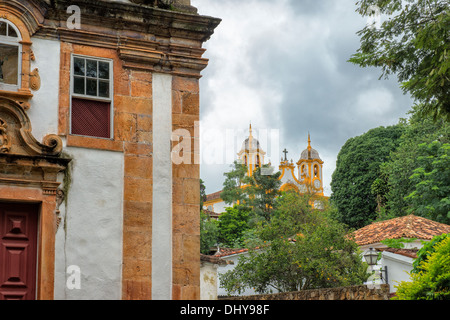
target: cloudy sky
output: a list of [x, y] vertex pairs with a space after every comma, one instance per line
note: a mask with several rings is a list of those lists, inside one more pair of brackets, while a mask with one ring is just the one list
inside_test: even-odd
[[335, 167], [338, 152], [347, 139], [360, 135], [375, 127], [396, 124], [399, 118], [404, 117], [412, 104], [410, 97], [403, 94], [395, 77], [388, 80], [378, 80], [382, 70], [370, 68], [361, 68], [346, 61], [359, 47], [359, 38], [355, 33], [366, 25], [367, 19], [355, 12], [355, 0], [191, 0], [192, 5], [198, 8], [199, 14], [221, 18], [221, 22], [211, 39], [203, 45], [207, 50], [204, 56], [210, 60], [209, 65], [202, 73], [203, 77], [200, 82], [201, 102], [201, 177], [205, 182], [207, 194], [221, 190], [224, 179], [223, 172], [229, 171], [232, 162], [240, 148], [251, 123], [255, 135], [259, 136], [271, 162], [277, 169], [284, 147], [288, 150], [288, 158], [296, 162], [307, 145], [308, 131], [311, 135], [312, 147], [319, 151], [320, 156], [324, 162], [324, 186], [326, 195], [331, 195], [330, 182]]

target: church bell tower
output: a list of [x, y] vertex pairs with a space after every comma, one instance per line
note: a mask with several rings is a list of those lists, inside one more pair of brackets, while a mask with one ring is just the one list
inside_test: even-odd
[[252, 176], [255, 169], [264, 165], [264, 158], [266, 154], [261, 148], [259, 141], [254, 137], [253, 138], [251, 123], [249, 129], [249, 137], [243, 142], [242, 147], [238, 154], [237, 154], [239, 161], [247, 166], [247, 176]]
[[322, 173], [323, 166], [323, 162], [320, 157], [318, 151], [311, 147], [311, 142], [310, 135], [308, 132], [308, 145], [306, 149], [302, 151], [300, 159], [297, 163], [298, 171], [298, 177], [301, 182], [303, 186], [301, 192], [307, 192], [309, 188], [314, 194], [323, 196], [323, 171]]

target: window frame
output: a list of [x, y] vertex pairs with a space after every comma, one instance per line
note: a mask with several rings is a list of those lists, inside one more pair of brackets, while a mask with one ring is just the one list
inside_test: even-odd
[[22, 80], [22, 74], [23, 54], [22, 41], [23, 41], [20, 30], [14, 23], [9, 20], [4, 18], [0, 18], [0, 22], [5, 22], [8, 26], [13, 28], [17, 35], [17, 37], [12, 37], [0, 35], [0, 44], [4, 44], [10, 46], [14, 46], [18, 48], [17, 76], [17, 84], [13, 85], [13, 84], [0, 83], [0, 90], [7, 91], [13, 91], [17, 92], [21, 88]]
[[[69, 122], [69, 134], [72, 135], [92, 138], [99, 139], [114, 140], [114, 73], [113, 67], [114, 67], [113, 59], [71, 53], [70, 80], [70, 99]], [[73, 98], [88, 100], [92, 101], [109, 102], [110, 104], [110, 133], [109, 138], [74, 134], [72, 132], [72, 104]], [[79, 94], [74, 92], [74, 80], [75, 76], [74, 69], [75, 64], [74, 63], [75, 58], [79, 58], [87, 60], [94, 60], [98, 62], [100, 61], [109, 63], [109, 93], [110, 97], [108, 98], [98, 96], [94, 96], [83, 94]], [[84, 76], [85, 79], [90, 77]], [[97, 87], [97, 95], [98, 93], [98, 85]], [[97, 77], [96, 80], [101, 79]]]

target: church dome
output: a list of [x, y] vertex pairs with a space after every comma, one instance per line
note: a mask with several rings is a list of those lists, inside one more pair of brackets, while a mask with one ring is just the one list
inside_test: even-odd
[[311, 147], [310, 151], [307, 149], [303, 150], [301, 154], [300, 160], [316, 159], [320, 159], [320, 157], [318, 151], [312, 148]]
[[308, 147], [304, 150], [302, 152], [300, 158], [300, 160], [306, 160], [317, 159], [321, 160], [319, 154], [317, 150], [311, 147], [311, 141], [309, 133], [308, 134]]
[[246, 151], [252, 150], [256, 150], [260, 149], [260, 144], [258, 140], [252, 137], [251, 141], [252, 141], [250, 146], [250, 139], [248, 138], [244, 141], [242, 145], [242, 149]]

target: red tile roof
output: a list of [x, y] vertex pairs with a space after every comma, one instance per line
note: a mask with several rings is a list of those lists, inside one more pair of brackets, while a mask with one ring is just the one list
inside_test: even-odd
[[358, 245], [365, 245], [379, 242], [386, 239], [413, 238], [424, 240], [431, 240], [434, 236], [446, 233], [450, 233], [450, 225], [439, 223], [425, 218], [412, 215], [401, 217], [383, 221], [373, 223], [358, 230], [353, 233], [355, 240]]
[[384, 251], [393, 253], [401, 255], [415, 259], [417, 258], [417, 255], [418, 249], [406, 249], [388, 248], [378, 248], [375, 250], [380, 251]]
[[222, 191], [218, 191], [214, 193], [206, 195], [206, 201], [210, 201], [220, 199], [220, 194], [224, 191], [220, 190]]
[[216, 257], [223, 257], [232, 255], [241, 253], [248, 252], [248, 249], [239, 249], [223, 248], [219, 248], [219, 252], [217, 252], [213, 255]]
[[222, 265], [226, 265], [229, 264], [229, 261], [223, 260], [219, 258], [221, 257], [216, 256], [212, 256], [208, 255], [200, 254], [200, 258], [201, 262], [208, 262], [212, 264]]

